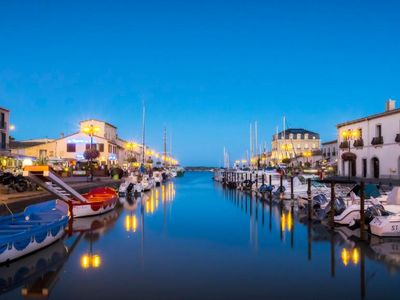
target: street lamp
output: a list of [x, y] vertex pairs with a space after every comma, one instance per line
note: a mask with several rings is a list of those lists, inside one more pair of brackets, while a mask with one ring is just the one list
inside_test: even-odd
[[308, 161], [309, 163], [308, 158], [312, 156], [312, 152], [310, 151], [305, 151], [304, 153], [303, 151], [303, 156], [306, 157], [306, 161], [308, 164]]
[[[91, 124], [92, 125], [83, 128], [83, 132], [89, 135], [90, 137], [90, 150], [93, 150], [93, 138], [94, 134], [98, 132], [101, 129], [98, 127], [94, 126]], [[91, 181], [93, 181], [93, 171], [92, 160], [92, 156], [90, 159], [90, 169]]]
[[[347, 142], [348, 146], [348, 152], [351, 153], [351, 145], [350, 141], [353, 140], [357, 140], [360, 136], [360, 131], [356, 129], [352, 130], [353, 129], [349, 129], [344, 131], [343, 130], [342, 135], [343, 139]], [[350, 160], [348, 160], [348, 180], [350, 180], [351, 167]]]

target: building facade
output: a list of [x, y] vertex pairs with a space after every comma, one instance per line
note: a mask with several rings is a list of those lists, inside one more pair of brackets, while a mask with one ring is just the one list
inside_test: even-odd
[[337, 125], [340, 154], [338, 157], [338, 174], [344, 176], [355, 176], [363, 178], [400, 178], [400, 109], [395, 109], [395, 100], [388, 100], [386, 103], [386, 110], [385, 112], [350, 121]]
[[285, 159], [292, 159], [297, 157], [306, 156], [311, 153], [315, 151], [320, 150], [320, 134], [308, 130], [297, 128], [292, 128], [275, 134], [272, 138], [272, 142], [271, 161], [276, 164], [281, 162]]
[[84, 152], [92, 147], [98, 150], [100, 155], [97, 161], [102, 165], [110, 165], [119, 164], [127, 161], [129, 157], [135, 157], [138, 161], [142, 146], [136, 143], [128, 143], [124, 140], [120, 139], [117, 134], [117, 128], [109, 123], [97, 120], [86, 120], [80, 122], [80, 131], [75, 133], [55, 139], [45, 139], [21, 141], [12, 143], [12, 153], [47, 160], [84, 161]]
[[6, 155], [10, 153], [9, 146], [9, 129], [10, 131], [9, 117], [10, 113], [9, 110], [0, 107], [0, 156]]
[[336, 140], [332, 140], [334, 141], [330, 141], [322, 143], [321, 146], [322, 155], [323, 159], [327, 161], [327, 163], [332, 165], [337, 163], [338, 155], [338, 141]]

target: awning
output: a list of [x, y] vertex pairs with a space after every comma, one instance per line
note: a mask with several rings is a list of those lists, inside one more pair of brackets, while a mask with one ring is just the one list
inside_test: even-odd
[[344, 161], [351, 161], [356, 160], [357, 157], [355, 153], [350, 152], [346, 152], [341, 155], [341, 156]]

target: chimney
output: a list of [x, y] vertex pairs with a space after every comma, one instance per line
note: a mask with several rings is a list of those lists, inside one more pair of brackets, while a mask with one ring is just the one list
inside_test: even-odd
[[391, 111], [395, 109], [395, 102], [397, 101], [390, 99], [388, 101], [387, 99], [386, 106], [386, 111]]
[[64, 133], [62, 131], [60, 134], [61, 139], [62, 138], [64, 138]]

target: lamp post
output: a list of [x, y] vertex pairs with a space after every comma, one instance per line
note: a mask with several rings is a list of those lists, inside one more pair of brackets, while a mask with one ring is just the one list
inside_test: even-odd
[[309, 160], [308, 162], [309, 157], [313, 156], [312, 155], [312, 152], [310, 151], [305, 151], [303, 154], [304, 157], [306, 157], [306, 161], [308, 164]]
[[[93, 150], [93, 138], [94, 134], [98, 132], [100, 130], [99, 127], [94, 126], [91, 124], [90, 126], [86, 127], [83, 128], [83, 132], [89, 135], [90, 137], [90, 150]], [[91, 181], [93, 181], [93, 170], [92, 161], [92, 157], [90, 157], [90, 171]]]
[[[347, 141], [348, 145], [348, 152], [351, 153], [351, 146], [350, 141], [358, 139], [360, 135], [360, 131], [356, 129], [349, 129], [342, 132], [342, 136], [345, 141]], [[351, 164], [349, 159], [348, 161], [348, 179], [350, 182], [351, 170]]]

